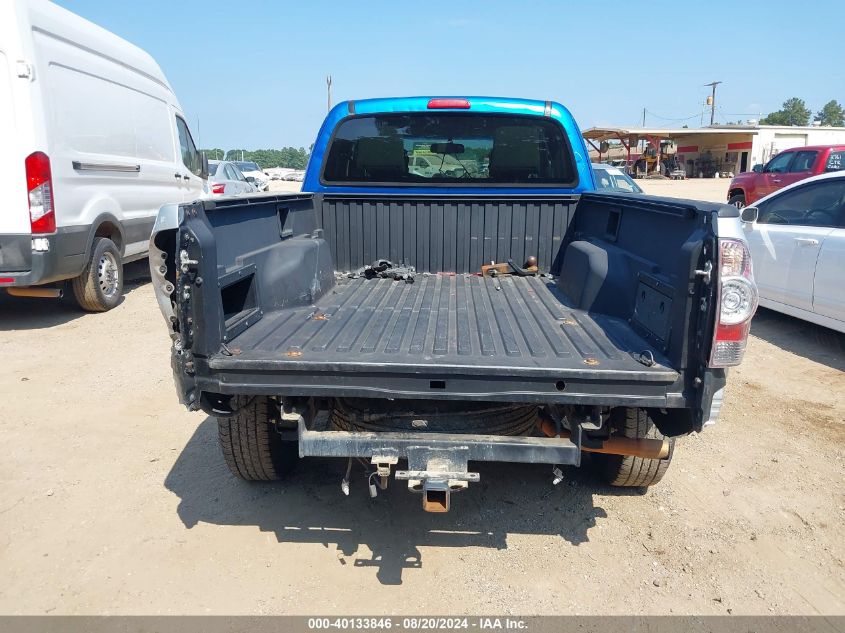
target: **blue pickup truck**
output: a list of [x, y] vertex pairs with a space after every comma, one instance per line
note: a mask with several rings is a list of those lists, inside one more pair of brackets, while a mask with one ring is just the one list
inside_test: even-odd
[[301, 457], [329, 456], [349, 459], [342, 487], [348, 494], [351, 468], [364, 459], [373, 496], [395, 476], [421, 495], [425, 511], [448, 511], [452, 494], [480, 479], [472, 464], [481, 461], [550, 464], [555, 482], [562, 477], [559, 465], [580, 465], [582, 457], [613, 486], [648, 486], [660, 481], [671, 461], [674, 439], [716, 421], [729, 367], [740, 362], [758, 297], [736, 207], [635, 195], [598, 194], [580, 131], [569, 112], [558, 103], [519, 99], [418, 97], [344, 102], [333, 108], [319, 131], [301, 192], [204, 201], [162, 208], [151, 240], [151, 267], [158, 300], [173, 342], [172, 366], [181, 403], [217, 417], [222, 454], [233, 474], [248, 480], [280, 479]]

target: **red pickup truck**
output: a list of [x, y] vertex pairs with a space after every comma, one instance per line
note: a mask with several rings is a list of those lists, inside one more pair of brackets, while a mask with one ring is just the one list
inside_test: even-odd
[[727, 195], [728, 203], [740, 208], [754, 203], [763, 197], [788, 185], [819, 174], [842, 170], [845, 166], [845, 145], [832, 145], [830, 146], [805, 146], [782, 151], [775, 156], [765, 165], [756, 165], [753, 171], [739, 174], [731, 180]]

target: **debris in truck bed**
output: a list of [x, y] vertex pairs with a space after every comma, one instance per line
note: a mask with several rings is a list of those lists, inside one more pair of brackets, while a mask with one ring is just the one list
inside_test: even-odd
[[397, 265], [388, 260], [378, 260], [371, 264], [346, 275], [347, 278], [354, 279], [361, 277], [368, 279], [380, 278], [389, 279], [396, 281], [405, 281], [405, 283], [413, 283], [416, 274], [416, 270], [413, 266], [405, 265]]
[[488, 265], [482, 265], [481, 270], [482, 276], [495, 276], [503, 274], [511, 274], [519, 276], [534, 276], [538, 274], [537, 257], [531, 256], [526, 261], [524, 267], [517, 266], [511, 258], [505, 263], [498, 263], [492, 262]]
[[[436, 366], [440, 373], [457, 366], [464, 378], [479, 370], [486, 375], [491, 367], [511, 377], [518, 375], [545, 376], [538, 384], [546, 385], [549, 374], [559, 380], [563, 373], [595, 374], [597, 360], [602, 371], [634, 372], [640, 380], [673, 382], [678, 374], [626, 321], [570, 307], [554, 283], [544, 278], [507, 275], [492, 279], [470, 274], [420, 275], [414, 285], [395, 284], [387, 279], [340, 279], [333, 292], [322, 297], [316, 304], [267, 312], [258, 323], [238, 336], [237, 344], [245, 351], [233, 361], [277, 364], [283, 350], [299, 350], [298, 371], [316, 371], [353, 362], [361, 370], [377, 365], [380, 372], [403, 373]], [[649, 349], [657, 362], [653, 367], [645, 367], [631, 355]], [[216, 356], [211, 363], [226, 365], [227, 359]], [[314, 320], [313, 314], [324, 314], [326, 319]]]

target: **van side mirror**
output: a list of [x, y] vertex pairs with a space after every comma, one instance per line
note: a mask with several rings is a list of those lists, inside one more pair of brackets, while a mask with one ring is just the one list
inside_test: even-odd
[[753, 166], [752, 171], [755, 173], [762, 173], [763, 171], [764, 165], [760, 164], [757, 164]]
[[747, 223], [752, 223], [757, 221], [759, 214], [759, 208], [752, 206], [748, 206], [741, 209], [741, 218], [742, 222]]
[[203, 180], [207, 180], [209, 175], [209, 166], [208, 159], [205, 153], [203, 151], [200, 155], [200, 172], [199, 177]]

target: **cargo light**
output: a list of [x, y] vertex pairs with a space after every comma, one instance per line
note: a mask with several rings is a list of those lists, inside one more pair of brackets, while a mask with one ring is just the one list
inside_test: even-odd
[[50, 160], [45, 153], [38, 151], [29, 155], [25, 160], [31, 231], [34, 234], [52, 233], [56, 231], [56, 225]]
[[470, 102], [466, 99], [444, 98], [437, 98], [428, 100], [427, 109], [470, 109]]
[[738, 365], [744, 356], [752, 318], [758, 305], [758, 293], [754, 282], [751, 255], [745, 243], [735, 239], [719, 239], [718, 311], [718, 320], [716, 326], [710, 362], [710, 367], [726, 367]]

